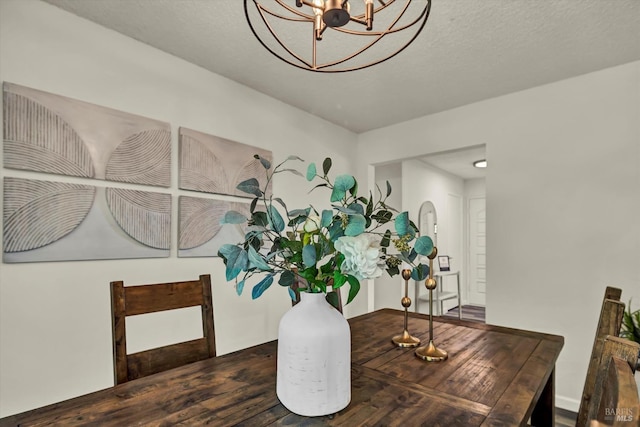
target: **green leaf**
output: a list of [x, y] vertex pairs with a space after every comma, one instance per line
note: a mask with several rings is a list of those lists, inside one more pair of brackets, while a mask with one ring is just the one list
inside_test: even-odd
[[330, 210], [324, 210], [322, 211], [321, 222], [321, 227], [328, 227], [333, 219], [333, 212]]
[[279, 281], [278, 280], [279, 285], [283, 286], [288, 287], [292, 286], [296, 281], [296, 279], [295, 275], [292, 271], [288, 270], [286, 270], [281, 273]]
[[348, 304], [353, 300], [358, 293], [360, 289], [360, 284], [357, 278], [351, 275], [347, 275], [347, 282], [348, 280], [350, 286], [348, 298], [347, 303]]
[[316, 263], [316, 250], [314, 245], [308, 244], [310, 245], [305, 245], [303, 248], [302, 254], [303, 260], [303, 264], [305, 268], [313, 267]]
[[255, 178], [251, 178], [238, 184], [236, 188], [241, 191], [246, 193], [255, 195], [257, 197], [261, 197], [263, 194], [260, 188], [258, 180]]
[[311, 181], [315, 178], [316, 174], [316, 168], [315, 163], [310, 163], [307, 168], [306, 177], [307, 181]]
[[345, 229], [344, 234], [347, 236], [356, 236], [362, 234], [365, 230], [366, 220], [364, 216], [358, 214], [349, 217], [349, 221]]
[[286, 169], [281, 169], [274, 172], [276, 173], [285, 172], [289, 172], [301, 177], [303, 177], [302, 173], [301, 173], [297, 170], [290, 168], [284, 168]]
[[414, 245], [414, 249], [418, 254], [422, 255], [427, 256], [431, 254], [433, 250], [433, 243], [432, 239], [428, 236], [420, 236], [416, 241]]
[[267, 209], [268, 213], [269, 224], [273, 230], [279, 233], [283, 231], [285, 227], [284, 221], [282, 217], [278, 211], [273, 205], [269, 205]]
[[250, 205], [250, 213], [253, 214], [257, 205], [259, 198], [257, 197], [253, 199]]
[[381, 238], [380, 246], [384, 248], [389, 247], [390, 243], [391, 236], [391, 232], [390, 230], [386, 230], [382, 239]]
[[380, 224], [384, 224], [388, 222], [392, 219], [393, 215], [393, 213], [389, 211], [385, 210], [381, 211], [378, 211], [370, 217], [375, 220]]
[[328, 303], [334, 307], [334, 308], [339, 309], [339, 297], [337, 293], [338, 292], [333, 291], [326, 294], [326, 299]]
[[247, 252], [245, 250], [238, 246], [230, 244], [223, 244], [217, 253], [226, 260], [226, 280], [229, 281], [237, 277], [240, 272], [246, 270], [248, 262]]
[[268, 220], [266, 212], [261, 211], [257, 211], [252, 214], [251, 223], [251, 225], [257, 225], [255, 226], [265, 227], [269, 225], [269, 220]]
[[332, 202], [336, 202], [342, 200], [345, 196], [347, 191], [351, 189], [355, 184], [355, 180], [353, 176], [349, 175], [341, 175], [336, 178], [330, 200]]
[[256, 299], [260, 297], [271, 285], [273, 282], [273, 274], [270, 274], [264, 278], [257, 284], [256, 284], [252, 290], [252, 299]]
[[325, 176], [327, 175], [332, 166], [332, 162], [331, 158], [328, 158], [328, 157], [324, 159], [323, 164], [323, 172]]
[[387, 197], [391, 194], [392, 190], [392, 188], [390, 183], [387, 179], [386, 184], [386, 190], [387, 188], [386, 195]]
[[334, 270], [333, 277], [333, 289], [336, 290], [338, 289], [346, 283], [347, 279], [347, 277], [339, 271], [338, 270]]
[[240, 224], [245, 222], [249, 219], [245, 217], [245, 216], [238, 212], [233, 210], [231, 211], [227, 211], [224, 216], [220, 220], [220, 224]]
[[275, 198], [273, 198], [273, 200], [278, 202], [285, 210], [286, 211], [287, 211], [287, 207], [285, 203], [281, 198], [277, 197]]
[[271, 270], [270, 266], [266, 263], [262, 256], [250, 245], [248, 249], [248, 254], [249, 268], [254, 267], [262, 271], [267, 271]]

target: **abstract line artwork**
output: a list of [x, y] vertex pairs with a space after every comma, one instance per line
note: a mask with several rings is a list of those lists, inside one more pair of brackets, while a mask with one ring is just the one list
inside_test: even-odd
[[[210, 193], [249, 197], [249, 195], [236, 189], [237, 184], [250, 178], [257, 178], [262, 189], [266, 182], [264, 168], [260, 162], [254, 158], [255, 153], [272, 162], [272, 152], [266, 150], [180, 127], [179, 134], [180, 157], [179, 188], [184, 189]], [[271, 184], [266, 192], [271, 193]]]
[[3, 86], [4, 154], [4, 166], [10, 168], [131, 183], [168, 187], [170, 183], [171, 131], [168, 123], [131, 114], [5, 82]]
[[239, 225], [226, 224], [221, 226], [220, 221], [228, 210], [235, 210], [249, 217], [249, 204], [236, 202], [180, 196], [178, 208], [179, 214], [179, 244], [178, 257], [207, 257], [216, 256], [220, 246], [226, 243], [236, 243], [243, 240], [246, 230], [246, 223]]
[[168, 257], [171, 241], [171, 195], [161, 193], [36, 180], [11, 177], [4, 177], [3, 232], [3, 261], [8, 263], [57, 261]]

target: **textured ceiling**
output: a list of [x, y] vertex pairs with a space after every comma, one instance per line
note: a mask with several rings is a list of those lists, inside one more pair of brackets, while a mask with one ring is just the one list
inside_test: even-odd
[[[242, 0], [44, 0], [50, 3], [193, 63], [348, 129], [359, 133], [486, 99], [640, 59], [640, 1], [636, 0], [433, 0], [430, 17], [425, 28], [412, 45], [391, 60], [368, 69], [343, 74], [319, 74], [294, 68], [273, 57], [257, 41], [246, 24]], [[306, 31], [301, 37], [309, 38]]]

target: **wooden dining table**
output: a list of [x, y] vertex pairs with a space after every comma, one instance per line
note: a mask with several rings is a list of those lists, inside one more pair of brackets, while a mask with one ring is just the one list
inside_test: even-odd
[[[404, 312], [399, 310], [383, 309], [349, 319], [352, 337], [352, 395], [350, 404], [338, 413], [321, 417], [307, 418], [292, 413], [281, 404], [276, 395], [277, 340], [232, 353], [187, 365], [48, 406], [0, 419], [0, 426], [89, 425], [110, 426], [173, 426], [177, 425], [252, 426], [282, 425], [299, 426], [333, 425], [348, 426], [521, 426], [529, 423], [538, 427], [554, 425], [554, 367], [564, 342], [561, 336], [489, 325], [483, 323], [434, 316], [433, 331], [435, 344], [448, 352], [448, 360], [428, 363], [414, 356], [414, 349], [394, 347], [391, 338], [402, 333]], [[408, 332], [427, 343], [429, 334], [428, 315], [409, 313]]]

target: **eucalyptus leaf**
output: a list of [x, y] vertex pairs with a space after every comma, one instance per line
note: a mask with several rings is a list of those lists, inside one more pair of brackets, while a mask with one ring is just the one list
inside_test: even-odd
[[220, 247], [218, 252], [226, 261], [226, 270], [225, 272], [227, 281], [235, 279], [241, 271], [245, 271], [247, 269], [248, 259], [247, 253], [245, 250], [238, 246], [230, 244], [225, 244]]
[[251, 246], [249, 246], [248, 251], [249, 268], [254, 267], [262, 271], [267, 271], [272, 270], [260, 254]]
[[288, 270], [286, 270], [281, 273], [279, 281], [278, 280], [279, 285], [283, 286], [288, 287], [292, 286], [296, 281], [296, 279], [295, 275], [292, 271]]
[[303, 262], [304, 267], [307, 268], [315, 266], [316, 262], [316, 250], [314, 245], [310, 244], [309, 245], [305, 245], [303, 248], [302, 254]]
[[263, 167], [268, 170], [269, 169], [271, 168], [271, 164], [270, 161], [262, 157], [258, 156], [258, 158]]
[[256, 299], [260, 297], [271, 285], [273, 282], [273, 274], [270, 274], [264, 278], [257, 284], [253, 287], [252, 292], [252, 299]]
[[346, 196], [346, 192], [352, 188], [355, 184], [355, 180], [353, 176], [344, 174], [346, 175], [338, 175], [335, 180], [333, 189], [330, 200], [332, 202], [336, 202], [342, 200]]
[[324, 159], [323, 164], [323, 171], [325, 176], [327, 175], [332, 166], [332, 159], [328, 157]]
[[285, 227], [284, 221], [282, 217], [278, 211], [273, 205], [269, 205], [267, 209], [268, 213], [269, 224], [273, 230], [279, 233], [283, 231]]
[[316, 174], [316, 167], [315, 163], [310, 163], [307, 168], [306, 177], [307, 181], [311, 181], [315, 178]]
[[420, 236], [416, 241], [414, 245], [414, 249], [418, 254], [426, 256], [430, 255], [432, 253], [434, 245], [432, 239], [428, 236]]
[[344, 234], [347, 236], [356, 236], [362, 234], [365, 230], [366, 220], [364, 216], [358, 214], [349, 217], [349, 221], [346, 228], [345, 227]]
[[236, 292], [239, 297], [242, 293], [244, 287], [245, 281], [244, 279], [242, 280], [236, 284]]
[[277, 197], [275, 198], [273, 198], [273, 200], [279, 203], [285, 210], [286, 212], [287, 208], [287, 207], [285, 203], [281, 198]]
[[322, 211], [321, 222], [321, 227], [328, 227], [333, 219], [333, 211], [329, 210], [324, 210]]
[[413, 268], [411, 274], [411, 278], [414, 280], [418, 281], [422, 281], [426, 279], [429, 275], [429, 265], [419, 264]]
[[281, 169], [273, 173], [288, 172], [293, 173], [293, 174], [298, 176], [303, 177], [302, 172], [301, 174], [298, 170], [290, 168], [284, 168], [286, 169]]
[[246, 193], [255, 195], [257, 197], [262, 197], [263, 193], [260, 189], [259, 181], [255, 178], [250, 178], [250, 179], [243, 181], [237, 185], [237, 189], [241, 191]]
[[409, 230], [409, 223], [408, 212], [405, 211], [398, 215], [395, 220], [395, 228], [396, 232], [399, 236], [403, 236], [407, 234]]
[[292, 301], [296, 301], [297, 299], [297, 297], [293, 289], [289, 287], [288, 290], [289, 295]]
[[242, 214], [236, 211], [230, 210], [232, 211], [227, 211], [224, 216], [220, 219], [220, 224], [240, 224], [245, 222], [249, 220]]

